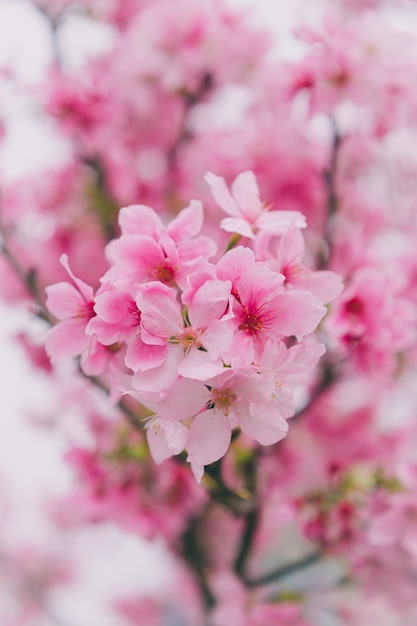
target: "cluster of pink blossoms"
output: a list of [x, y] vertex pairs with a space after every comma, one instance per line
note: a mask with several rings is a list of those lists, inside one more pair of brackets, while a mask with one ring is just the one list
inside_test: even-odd
[[[306, 226], [304, 216], [297, 211], [270, 210], [260, 199], [257, 183], [252, 172], [244, 172], [235, 179], [230, 193], [223, 178], [208, 173], [206, 178], [216, 202], [229, 216], [221, 221], [221, 229], [234, 233], [225, 253], [219, 256], [214, 238], [199, 233], [205, 224], [201, 202], [193, 201], [165, 226], [154, 210], [144, 205], [134, 205], [121, 209], [119, 220], [121, 236], [109, 243], [106, 251], [110, 265], [97, 292], [72, 274], [66, 256], [61, 259], [72, 280], [47, 287], [49, 309], [60, 321], [49, 333], [45, 347], [53, 360], [81, 355], [81, 366], [87, 375], [101, 375], [108, 381], [114, 399], [125, 393], [132, 395], [151, 412], [146, 425], [147, 439], [152, 456], [157, 463], [186, 450], [195, 477], [200, 483], [205, 466], [219, 460], [228, 450], [233, 430], [237, 429], [263, 445], [271, 445], [285, 437], [288, 429], [287, 419], [294, 414], [294, 390], [296, 377], [312, 371], [326, 347], [314, 339], [303, 339], [314, 332], [327, 311], [325, 305], [339, 295], [343, 286], [338, 276], [330, 271], [313, 271], [303, 265], [303, 241], [301, 229]], [[261, 240], [263, 253], [256, 253]]]

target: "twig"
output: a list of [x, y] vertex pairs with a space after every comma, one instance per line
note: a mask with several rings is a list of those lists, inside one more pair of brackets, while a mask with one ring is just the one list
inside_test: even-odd
[[49, 25], [51, 33], [51, 39], [53, 55], [53, 58], [56, 64], [59, 69], [63, 69], [63, 58], [58, 39], [58, 30], [63, 20], [63, 15], [65, 10], [60, 13], [56, 18], [52, 17], [48, 11], [41, 6], [34, 2], [34, 7], [45, 17]]
[[333, 246], [332, 239], [333, 220], [338, 208], [338, 199], [336, 191], [336, 180], [339, 152], [342, 140], [337, 128], [335, 121], [331, 118], [333, 133], [333, 137], [330, 157], [330, 161], [328, 169], [324, 171], [323, 175], [327, 190], [327, 211], [326, 220], [324, 228], [324, 242], [327, 248], [323, 252], [319, 260], [319, 268], [323, 269], [329, 266]]
[[[174, 179], [177, 169], [178, 153], [182, 146], [190, 141], [193, 137], [193, 132], [188, 126], [188, 117], [190, 113], [194, 108], [213, 88], [213, 77], [211, 73], [205, 72], [202, 76], [196, 90], [192, 92], [186, 89], [180, 90], [178, 94], [182, 99], [184, 103], [184, 109], [183, 118], [180, 126], [178, 135], [171, 147], [167, 149], [168, 178]], [[172, 185], [168, 183], [166, 191], [166, 195], [169, 197]]]
[[0, 252], [5, 258], [16, 275], [26, 288], [29, 294], [33, 299], [37, 305], [38, 309], [35, 314], [40, 318], [52, 325], [52, 319], [45, 307], [44, 303], [41, 297], [38, 286], [36, 276], [36, 271], [33, 269], [26, 271], [20, 264], [14, 256], [9, 247], [7, 241], [7, 233], [0, 220], [0, 235], [2, 238], [0, 245]]
[[[137, 415], [123, 400], [119, 400], [116, 406], [124, 415], [133, 428], [143, 433], [144, 427]], [[84, 373], [79, 365], [79, 373], [83, 376], [98, 388], [102, 390], [107, 396], [110, 395], [110, 391], [103, 381], [97, 376], [91, 376]]]
[[246, 563], [250, 553], [256, 533], [259, 519], [259, 506], [257, 503], [257, 470], [260, 453], [260, 447], [253, 454], [244, 466], [243, 471], [246, 479], [248, 492], [252, 495], [254, 503], [252, 510], [248, 511], [245, 517], [245, 527], [241, 539], [240, 545], [234, 563], [234, 569], [237, 574], [243, 578], [245, 577], [245, 573]]
[[90, 168], [96, 177], [95, 193], [91, 200], [94, 208], [98, 216], [103, 231], [108, 241], [114, 239], [117, 235], [115, 224], [115, 218], [118, 213], [118, 206], [111, 196], [109, 192], [104, 168], [98, 156], [81, 155], [82, 162]]
[[256, 503], [253, 494], [246, 492], [242, 495], [229, 488], [224, 481], [221, 470], [221, 459], [205, 467], [205, 474], [210, 478], [213, 483], [211, 490], [212, 500], [217, 502], [223, 505], [231, 511], [236, 517], [245, 517], [250, 513], [256, 509]]
[[[206, 575], [206, 559], [202, 552], [198, 539], [198, 527], [201, 519], [197, 517], [192, 519], [182, 537], [182, 555], [184, 559], [188, 564], [194, 573], [199, 584], [206, 608], [209, 610], [215, 605], [215, 599], [210, 589]], [[206, 511], [204, 510], [200, 517], [203, 517]]]
[[299, 560], [285, 565], [259, 577], [245, 580], [246, 585], [251, 588], [256, 587], [273, 582], [276, 582], [290, 575], [308, 567], [320, 561], [322, 557], [321, 553], [317, 552], [313, 552]]

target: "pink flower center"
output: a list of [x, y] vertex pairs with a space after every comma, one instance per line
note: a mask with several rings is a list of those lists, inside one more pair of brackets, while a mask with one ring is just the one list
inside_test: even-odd
[[269, 326], [272, 320], [271, 312], [266, 309], [262, 306], [258, 307], [250, 307], [246, 306], [243, 309], [242, 321], [238, 329], [255, 336], [257, 335], [262, 331]]
[[166, 263], [162, 263], [156, 267], [155, 270], [156, 279], [165, 284], [171, 284], [174, 280], [175, 276], [175, 272], [173, 268], [170, 264]]
[[176, 335], [174, 339], [173, 338], [173, 343], [177, 343], [183, 346], [185, 353], [188, 353], [192, 347], [198, 348], [202, 346], [196, 334], [192, 329], [188, 327], [183, 332]]
[[236, 401], [237, 397], [233, 389], [227, 388], [223, 389], [211, 389], [212, 401], [213, 405], [214, 403], [214, 408], [219, 408], [223, 410], [226, 416], [228, 415], [231, 405]]
[[89, 302], [84, 302], [79, 308], [78, 313], [76, 316], [77, 319], [88, 320], [96, 316], [96, 314], [94, 310], [94, 301], [87, 301]]
[[359, 298], [355, 297], [345, 303], [345, 311], [353, 315], [358, 315], [362, 314], [364, 307], [362, 302]]
[[262, 323], [257, 314], [250, 314], [248, 311], [244, 320], [240, 326], [239, 325], [239, 330], [243, 330], [247, 333], [254, 335], [258, 333], [262, 328]]

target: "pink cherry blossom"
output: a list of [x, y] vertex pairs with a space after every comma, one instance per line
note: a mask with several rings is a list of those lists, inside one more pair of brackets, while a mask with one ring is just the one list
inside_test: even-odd
[[153, 282], [138, 286], [137, 300], [141, 313], [142, 338], [145, 344], [166, 346], [170, 350], [179, 350], [183, 353], [182, 362], [177, 364], [178, 374], [203, 380], [220, 372], [223, 368], [222, 356], [224, 351], [231, 342], [233, 334], [233, 328], [221, 319], [227, 308], [230, 294], [230, 282], [214, 280], [205, 283], [198, 289], [187, 309], [187, 320], [184, 316], [174, 291], [161, 283]]
[[178, 284], [182, 288], [186, 287], [188, 274], [203, 269], [208, 258], [216, 253], [215, 243], [206, 236], [198, 236], [203, 220], [203, 212], [201, 203], [194, 201], [170, 223], [166, 230], [158, 216], [150, 207], [138, 205], [127, 207], [121, 210], [120, 222], [122, 233], [120, 238], [111, 242], [107, 248], [107, 255], [112, 265], [111, 269], [104, 275], [104, 280], [110, 282], [117, 281], [118, 286], [131, 292], [135, 284], [158, 280], [168, 285]]
[[296, 226], [291, 226], [283, 236], [280, 242], [277, 255], [278, 265], [278, 271], [282, 273], [285, 277], [285, 286], [295, 289], [307, 290], [318, 298], [325, 304], [333, 301], [343, 291], [343, 285], [340, 276], [333, 272], [326, 270], [314, 271], [304, 265], [303, 260], [305, 249], [304, 239], [301, 231]]
[[[276, 340], [293, 335], [306, 335], [312, 332], [326, 312], [325, 308], [309, 291], [286, 291], [282, 285], [284, 279], [283, 275], [255, 262], [253, 256], [244, 253], [240, 247], [227, 253], [219, 263], [217, 272], [220, 277], [231, 277], [232, 281], [234, 300], [232, 306], [236, 328], [235, 338], [230, 351], [231, 364], [248, 364], [259, 358], [264, 345], [269, 340]], [[244, 272], [236, 263], [243, 257], [247, 268]]]
[[94, 290], [80, 279], [75, 277], [70, 270], [67, 255], [62, 255], [61, 260], [73, 283], [63, 282], [47, 288], [48, 299], [47, 306], [51, 313], [60, 320], [49, 332], [46, 342], [46, 349], [50, 357], [55, 360], [69, 358], [79, 355], [88, 347], [91, 338], [85, 333], [88, 322], [94, 315]]
[[230, 193], [223, 178], [210, 173], [206, 174], [205, 178], [211, 189], [214, 198], [221, 208], [232, 217], [224, 218], [221, 222], [221, 227], [228, 232], [237, 233], [252, 240], [258, 230], [265, 230], [277, 235], [283, 234], [291, 223], [300, 228], [306, 227], [304, 215], [296, 211], [271, 211], [269, 206], [260, 200], [258, 186], [253, 172], [247, 171], [239, 175], [232, 184]]
[[[246, 368], [236, 372], [227, 369], [221, 374], [202, 383], [197, 381], [181, 379], [172, 386], [167, 396], [154, 403], [159, 414], [164, 419], [170, 419], [180, 411], [181, 418], [174, 417], [175, 420], [186, 421], [193, 417], [185, 444], [188, 454], [188, 458], [197, 481], [201, 480], [204, 465], [215, 462], [225, 454], [230, 444], [231, 430], [236, 427], [240, 427], [244, 433], [265, 445], [270, 445], [285, 437], [288, 426], [274, 400], [275, 387], [272, 375], [265, 375], [261, 378], [256, 370]], [[167, 447], [175, 450], [177, 444], [169, 442], [169, 431], [164, 429], [165, 422], [158, 421], [157, 431], [162, 428]], [[176, 441], [177, 434], [174, 430], [173, 435]]]

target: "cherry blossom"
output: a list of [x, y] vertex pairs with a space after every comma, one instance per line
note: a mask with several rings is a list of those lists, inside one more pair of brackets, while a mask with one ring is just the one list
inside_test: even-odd
[[254, 238], [257, 230], [265, 230], [274, 234], [283, 234], [291, 223], [302, 229], [306, 225], [304, 217], [301, 213], [294, 211], [270, 211], [270, 207], [260, 200], [258, 187], [253, 172], [248, 171], [239, 175], [232, 184], [232, 193], [230, 193], [223, 178], [210, 173], [206, 174], [206, 181], [210, 185], [214, 199], [230, 217], [221, 220], [221, 227], [228, 232], [237, 233], [245, 237]]

